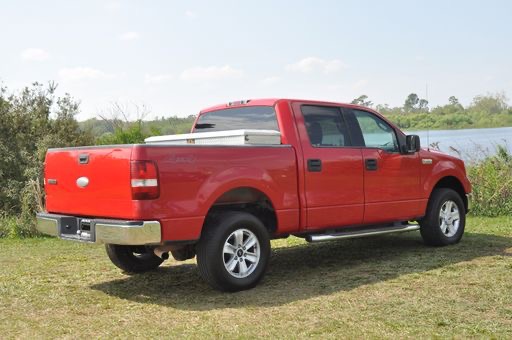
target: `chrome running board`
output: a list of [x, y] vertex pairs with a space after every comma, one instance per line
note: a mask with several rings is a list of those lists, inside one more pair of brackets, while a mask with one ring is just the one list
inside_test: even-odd
[[318, 242], [342, 239], [356, 238], [372, 236], [393, 233], [412, 231], [419, 230], [420, 226], [416, 224], [406, 224], [408, 225], [403, 225], [388, 227], [383, 227], [368, 229], [352, 230], [344, 232], [339, 232], [331, 234], [312, 234], [306, 236], [306, 242]]

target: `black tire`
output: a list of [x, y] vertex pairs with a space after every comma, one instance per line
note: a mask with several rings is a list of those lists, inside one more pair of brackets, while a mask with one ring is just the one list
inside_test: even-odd
[[141, 273], [156, 269], [162, 264], [163, 260], [157, 256], [149, 249], [144, 246], [134, 246], [122, 245], [106, 244], [105, 246], [108, 256], [113, 264], [127, 273]]
[[[264, 275], [267, 267], [270, 254], [270, 241], [269, 234], [267, 230], [260, 220], [253, 215], [243, 212], [224, 212], [208, 219], [200, 240], [197, 246], [197, 262], [200, 274], [205, 281], [213, 288], [222, 291], [234, 292], [252, 288], [257, 285]], [[246, 277], [235, 277], [236, 273], [232, 274], [225, 266], [229, 266], [230, 260], [237, 259], [236, 255], [240, 249], [234, 251], [234, 256], [224, 252], [224, 247], [225, 243], [235, 239], [235, 231], [243, 233], [242, 243], [247, 243], [250, 236], [255, 236], [259, 244], [259, 260], [256, 262], [245, 261], [245, 247], [242, 261], [239, 257], [240, 264], [236, 264], [232, 271], [237, 272], [236, 266], [238, 266], [239, 275], [244, 269], [252, 268], [252, 272], [248, 273]], [[246, 253], [256, 253], [256, 248], [249, 248]], [[241, 262], [245, 262], [243, 270]]]
[[[454, 190], [446, 188], [440, 188], [433, 191], [429, 200], [425, 217], [420, 222], [420, 230], [423, 240], [427, 245], [438, 246], [443, 246], [455, 244], [459, 242], [463, 235], [465, 227], [466, 213], [463, 201], [459, 194]], [[453, 219], [448, 220], [443, 226], [444, 232], [442, 229], [444, 219], [441, 215], [441, 208], [446, 208], [445, 204], [449, 204], [449, 202], [454, 202], [459, 213], [458, 227], [454, 233], [450, 229], [445, 229], [447, 224], [454, 226]]]

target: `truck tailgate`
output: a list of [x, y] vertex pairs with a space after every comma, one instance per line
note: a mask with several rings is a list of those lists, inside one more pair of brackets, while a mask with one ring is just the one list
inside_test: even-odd
[[137, 210], [131, 195], [130, 174], [130, 162], [133, 145], [125, 146], [97, 147], [59, 149], [52, 149], [47, 153], [45, 163], [45, 176], [46, 208], [48, 212], [79, 216], [102, 217], [130, 219], [137, 219]]

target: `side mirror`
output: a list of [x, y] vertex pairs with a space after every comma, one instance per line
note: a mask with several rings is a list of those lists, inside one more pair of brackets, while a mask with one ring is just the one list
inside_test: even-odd
[[409, 153], [414, 153], [419, 151], [420, 149], [420, 137], [417, 135], [407, 135], [406, 138], [406, 152]]

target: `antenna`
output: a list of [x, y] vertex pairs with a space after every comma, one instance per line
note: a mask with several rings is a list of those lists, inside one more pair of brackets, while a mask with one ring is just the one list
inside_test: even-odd
[[[430, 127], [431, 126], [427, 125], [427, 150], [430, 151], [429, 135], [429, 131]], [[427, 101], [428, 103], [428, 83], [427, 81], [425, 88], [425, 98]]]

